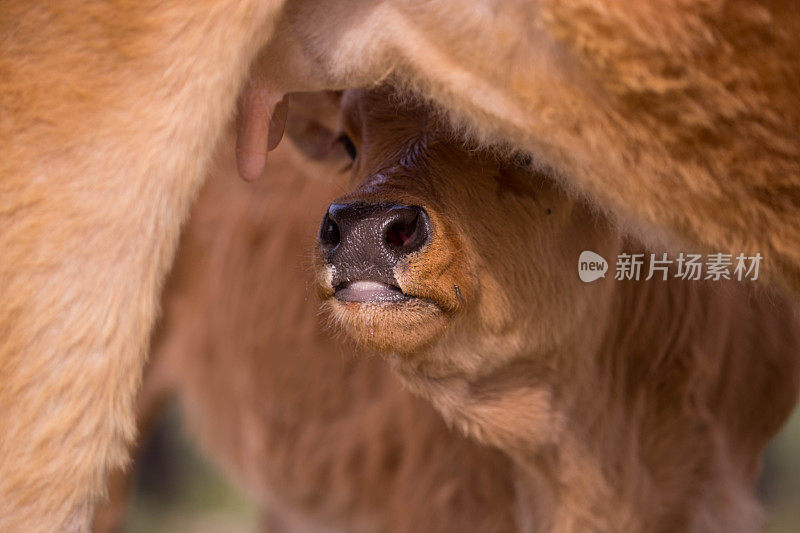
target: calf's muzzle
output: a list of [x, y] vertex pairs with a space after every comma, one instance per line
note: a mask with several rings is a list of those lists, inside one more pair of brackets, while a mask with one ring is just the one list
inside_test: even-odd
[[326, 263], [333, 267], [332, 285], [336, 292], [336, 298], [347, 301], [395, 301], [405, 299], [395, 280], [394, 268], [411, 254], [421, 249], [430, 240], [430, 220], [424, 208], [393, 203], [368, 203], [356, 202], [344, 204], [331, 204], [323, 218], [318, 239]]

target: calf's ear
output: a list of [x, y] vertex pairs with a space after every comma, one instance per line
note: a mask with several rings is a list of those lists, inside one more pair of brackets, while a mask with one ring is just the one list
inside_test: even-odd
[[293, 93], [288, 96], [289, 108], [285, 130], [287, 136], [298, 149], [311, 160], [320, 161], [340, 157], [342, 150], [338, 150], [335, 135], [337, 128], [341, 91], [324, 91], [311, 93]]

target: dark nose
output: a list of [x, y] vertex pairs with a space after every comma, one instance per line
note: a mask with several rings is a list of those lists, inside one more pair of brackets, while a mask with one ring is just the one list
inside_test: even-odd
[[409, 254], [422, 248], [430, 239], [430, 221], [424, 208], [390, 203], [380, 204], [352, 203], [348, 204], [331, 204], [323, 219], [319, 236], [320, 246], [327, 255], [327, 261], [337, 269], [336, 282], [371, 280], [394, 284], [393, 270], [395, 265]]

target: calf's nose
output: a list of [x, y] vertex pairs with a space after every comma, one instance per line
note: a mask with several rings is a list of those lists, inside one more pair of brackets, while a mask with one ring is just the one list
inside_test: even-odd
[[336, 267], [338, 282], [361, 280], [372, 280], [394, 285], [393, 267], [409, 254], [420, 249], [430, 239], [430, 221], [424, 208], [393, 203], [360, 203], [330, 204], [322, 222], [319, 235], [319, 243], [329, 263]]

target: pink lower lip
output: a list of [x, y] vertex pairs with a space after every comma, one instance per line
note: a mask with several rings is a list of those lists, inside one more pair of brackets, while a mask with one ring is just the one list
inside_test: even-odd
[[336, 299], [346, 302], [373, 303], [401, 302], [410, 299], [398, 288], [384, 283], [365, 280], [361, 280], [344, 284], [337, 289], [334, 295]]

